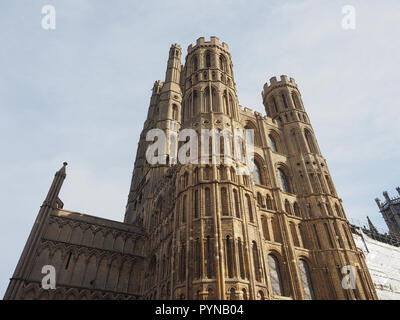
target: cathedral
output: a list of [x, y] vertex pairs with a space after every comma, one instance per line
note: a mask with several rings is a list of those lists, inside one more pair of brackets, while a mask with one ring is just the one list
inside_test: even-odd
[[[56, 174], [47, 196], [42, 205], [3, 299], [81, 300], [100, 299], [124, 300], [145, 299], [234, 300], [300, 300], [323, 299], [358, 300], [378, 299], [362, 250], [357, 248], [347, 219], [325, 160], [322, 156], [295, 80], [286, 76], [274, 77], [264, 84], [261, 95], [266, 115], [241, 107], [237, 97], [231, 56], [227, 45], [214, 36], [208, 41], [201, 36], [194, 45], [189, 45], [183, 66], [181, 46], [173, 43], [169, 52], [165, 81], [156, 81], [153, 88], [147, 115], [139, 141], [123, 223], [64, 209], [59, 193], [66, 175], [66, 162]], [[199, 134], [204, 130], [229, 131], [238, 130], [254, 132], [245, 141], [253, 147], [252, 175], [238, 174], [238, 163], [223, 151], [218, 162], [210, 161], [214, 152], [198, 155], [201, 160], [184, 164], [177, 160], [175, 149], [169, 144], [157, 151], [157, 157], [165, 161], [149, 163], [148, 152], [152, 142], [147, 138], [155, 128], [173, 138], [187, 128]], [[55, 271], [55, 288], [43, 289], [43, 267], [51, 265]], [[232, 148], [223, 141], [221, 150]], [[348, 286], [345, 277], [353, 279]]]
[[389, 230], [389, 234], [395, 237], [400, 238], [400, 187], [397, 187], [396, 190], [399, 195], [398, 197], [390, 198], [388, 192], [384, 190], [383, 194], [385, 201], [384, 203], [378, 198], [375, 199], [379, 209], [386, 223]]

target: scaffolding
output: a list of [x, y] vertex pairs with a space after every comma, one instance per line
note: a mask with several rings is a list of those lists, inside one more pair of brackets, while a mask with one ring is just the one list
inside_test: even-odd
[[400, 237], [395, 235], [391, 235], [386, 233], [384, 234], [371, 230], [365, 227], [360, 227], [356, 225], [352, 224], [350, 224], [351, 229], [352, 233], [359, 235], [361, 235], [359, 230], [361, 229], [364, 234], [373, 239], [384, 243], [398, 247], [400, 247]]

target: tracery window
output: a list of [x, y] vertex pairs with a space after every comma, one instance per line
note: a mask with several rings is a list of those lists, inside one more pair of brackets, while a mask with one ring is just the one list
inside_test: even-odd
[[280, 186], [282, 190], [282, 191], [290, 193], [291, 192], [289, 183], [288, 179], [286, 175], [283, 171], [282, 169], [278, 168], [277, 170], [278, 178], [280, 182]]
[[284, 296], [284, 289], [283, 287], [281, 274], [279, 261], [278, 260], [274, 255], [270, 254], [268, 256], [268, 262], [270, 281], [271, 281], [272, 293], [277, 296]]
[[300, 277], [303, 290], [304, 298], [308, 300], [310, 300], [315, 299], [313, 287], [312, 283], [311, 278], [309, 267], [306, 261], [302, 259], [299, 260], [299, 265]]

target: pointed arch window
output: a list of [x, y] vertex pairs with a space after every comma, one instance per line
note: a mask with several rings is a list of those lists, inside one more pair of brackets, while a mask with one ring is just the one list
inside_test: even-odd
[[264, 238], [265, 240], [270, 241], [269, 231], [268, 224], [268, 218], [265, 216], [263, 216], [261, 220], [262, 220], [262, 226]]
[[207, 86], [204, 91], [204, 112], [210, 112], [212, 111], [219, 112], [220, 110], [217, 97], [216, 91], [214, 87], [211, 87], [211, 91], [209, 85]]
[[351, 247], [352, 249], [352, 243], [350, 239], [349, 235], [347, 231], [345, 223], [344, 225], [343, 223], [342, 228], [344, 233], [347, 241], [347, 243], [350, 249]]
[[243, 300], [248, 300], [246, 289], [242, 289], [242, 292]]
[[341, 236], [340, 232], [336, 223], [333, 223], [334, 228], [337, 239], [338, 239], [339, 245], [340, 248], [344, 248], [342, 236]]
[[235, 288], [231, 288], [230, 291], [230, 300], [236, 300]]
[[280, 188], [281, 186], [282, 191], [289, 193], [291, 192], [289, 181], [286, 175], [282, 169], [278, 168], [277, 171], [278, 178], [280, 183]]
[[278, 260], [274, 255], [270, 254], [268, 256], [268, 261], [269, 273], [273, 295], [278, 296], [284, 296], [284, 291], [281, 274], [279, 261]]
[[238, 238], [237, 244], [238, 249], [239, 267], [239, 272], [240, 278], [244, 279], [246, 278], [245, 265], [244, 257], [243, 246], [242, 242], [240, 238]]
[[206, 87], [204, 93], [204, 112], [208, 113], [209, 112], [211, 111], [211, 105], [210, 96], [210, 92], [209, 87]]
[[276, 142], [274, 137], [270, 134], [268, 136], [270, 147], [273, 152], [278, 152], [278, 150]]
[[221, 190], [221, 198], [222, 214], [223, 216], [227, 216], [229, 215], [228, 198], [227, 194], [227, 190], [224, 186]]
[[231, 116], [235, 118], [236, 111], [235, 110], [234, 106], [235, 106], [233, 101], [234, 101], [232, 96], [229, 92], [229, 102], [228, 107], [231, 111]]
[[253, 177], [255, 183], [261, 185], [262, 185], [262, 180], [261, 171], [259, 163], [255, 160], [254, 162]]
[[309, 219], [310, 218], [315, 214], [313, 214], [313, 210], [311, 205], [312, 204], [308, 203], [306, 205], [306, 213]]
[[247, 145], [251, 145], [255, 146], [262, 147], [262, 145], [260, 137], [255, 124], [251, 122], [249, 122], [245, 125], [245, 129], [246, 143]]
[[223, 96], [223, 112], [228, 115], [230, 115], [230, 112], [228, 103], [228, 99], [226, 90], [225, 89]]
[[211, 210], [211, 193], [209, 188], [205, 188], [205, 214], [206, 216], [210, 216], [212, 215]]
[[235, 276], [234, 267], [234, 256], [233, 241], [231, 240], [229, 235], [227, 236], [226, 237], [226, 245], [225, 243], [226, 249], [226, 260], [228, 276], [229, 278], [233, 278]]
[[250, 145], [254, 146], [254, 128], [250, 127], [251, 126], [246, 126], [245, 129], [246, 141], [246, 145]]
[[306, 140], [308, 147], [310, 153], [316, 153], [316, 150], [313, 138], [309, 130], [305, 129], [304, 133], [305, 135]]
[[207, 166], [205, 168], [204, 166], [203, 173], [203, 179], [206, 180], [210, 180], [211, 178], [211, 167]]
[[194, 190], [193, 192], [194, 204], [193, 202], [194, 210], [194, 218], [198, 218], [199, 216], [199, 194], [198, 190]]
[[220, 69], [224, 72], [226, 71], [226, 61], [224, 56], [222, 55], [220, 55], [219, 58]]
[[178, 108], [176, 104], [173, 104], [172, 109], [172, 119], [176, 121], [178, 120]]
[[249, 186], [249, 179], [247, 175], [243, 175], [242, 177], [244, 185], [247, 186]]
[[211, 66], [211, 59], [210, 52], [207, 52], [205, 58], [205, 62], [206, 68], [210, 68]]
[[298, 205], [296, 201], [293, 206], [295, 216], [300, 217], [301, 217], [301, 214], [299, 205]]
[[281, 95], [283, 106], [284, 104], [284, 108], [287, 109], [288, 108], [288, 104], [287, 103], [285, 94], [283, 94]]
[[315, 297], [311, 278], [310, 270], [308, 265], [306, 261], [300, 258], [299, 263], [299, 267], [301, 283], [302, 285], [304, 298], [308, 300], [312, 300], [316, 298]]
[[[220, 178], [221, 180], [225, 180], [227, 179], [226, 175], [226, 171], [225, 167], [221, 165], [218, 169]], [[223, 139], [222, 140], [223, 142]]]
[[230, 171], [231, 181], [234, 182], [236, 182], [236, 173], [234, 168], [232, 167], [231, 166]]
[[293, 91], [291, 95], [292, 97], [293, 103], [296, 109], [301, 109], [300, 102], [296, 93], [294, 92]]
[[252, 209], [251, 200], [249, 195], [247, 194], [245, 195], [246, 199], [248, 211], [250, 222], [254, 223], [254, 221]]
[[258, 192], [257, 193], [257, 204], [261, 207], [263, 207], [263, 202], [261, 194]]
[[255, 271], [255, 275], [256, 281], [260, 282], [262, 281], [261, 276], [261, 268], [258, 251], [257, 245], [255, 241], [252, 242], [252, 247], [253, 263]]
[[198, 94], [196, 90], [194, 90], [193, 93], [193, 99], [192, 112], [192, 116], [196, 115], [198, 113], [198, 109], [199, 103]]
[[266, 199], [266, 203], [267, 209], [272, 210], [273, 210], [272, 200], [270, 196], [271, 195], [267, 195]]
[[228, 115], [229, 116], [234, 116], [233, 109], [233, 101], [232, 96], [229, 92], [229, 95], [226, 89], [223, 94], [223, 98], [222, 99], [223, 105], [222, 112]]
[[236, 189], [234, 189], [233, 192], [235, 205], [235, 209], [236, 217], [239, 218], [240, 218], [240, 205], [239, 200], [238, 193]]
[[193, 59], [193, 70], [196, 71], [198, 70], [198, 59], [196, 55]]
[[185, 280], [186, 276], [186, 246], [184, 242], [183, 242], [181, 246], [180, 258], [179, 273], [179, 278], [182, 283]]
[[274, 109], [274, 110], [277, 114], [278, 110], [276, 100], [274, 96], [272, 98], [272, 102]]

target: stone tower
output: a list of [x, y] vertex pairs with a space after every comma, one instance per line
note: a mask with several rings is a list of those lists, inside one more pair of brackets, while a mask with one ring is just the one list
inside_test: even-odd
[[[181, 65], [181, 48], [175, 44], [170, 49], [165, 81], [154, 84], [147, 117], [140, 137], [125, 216], [125, 223], [142, 228], [149, 235], [143, 251], [146, 255], [144, 274], [137, 285], [145, 299], [376, 299], [376, 294], [361, 251], [356, 248], [340, 199], [336, 191], [326, 161], [321, 154], [295, 80], [282, 75], [279, 81], [275, 77], [263, 86], [262, 97], [267, 116], [239, 106], [233, 72], [233, 65], [227, 44], [219, 42], [218, 38], [212, 36], [209, 42], [202, 38], [188, 48], [185, 64]], [[212, 162], [215, 153], [205, 154], [199, 152], [198, 160], [185, 165], [178, 161], [174, 146], [181, 146], [185, 140], [177, 141], [178, 135], [184, 129], [194, 129], [200, 136], [201, 130], [212, 129], [218, 132], [249, 129], [254, 130], [254, 137], [248, 137], [246, 147], [250, 144], [254, 145], [254, 169], [252, 175], [238, 175], [236, 169], [239, 164], [234, 161], [227, 165], [224, 161], [227, 156], [223, 151], [230, 148], [222, 138], [219, 163]], [[163, 161], [151, 165], [146, 159], [146, 153], [151, 143], [147, 140], [150, 129], [159, 129], [165, 132], [170, 142], [158, 155]], [[354, 288], [346, 289], [342, 286], [343, 266], [349, 266], [356, 280]]]
[[397, 187], [396, 189], [399, 195], [399, 197], [390, 198], [387, 191], [382, 192], [386, 202], [382, 202], [378, 197], [375, 200], [385, 221], [388, 227], [391, 236], [400, 237], [400, 187]]

